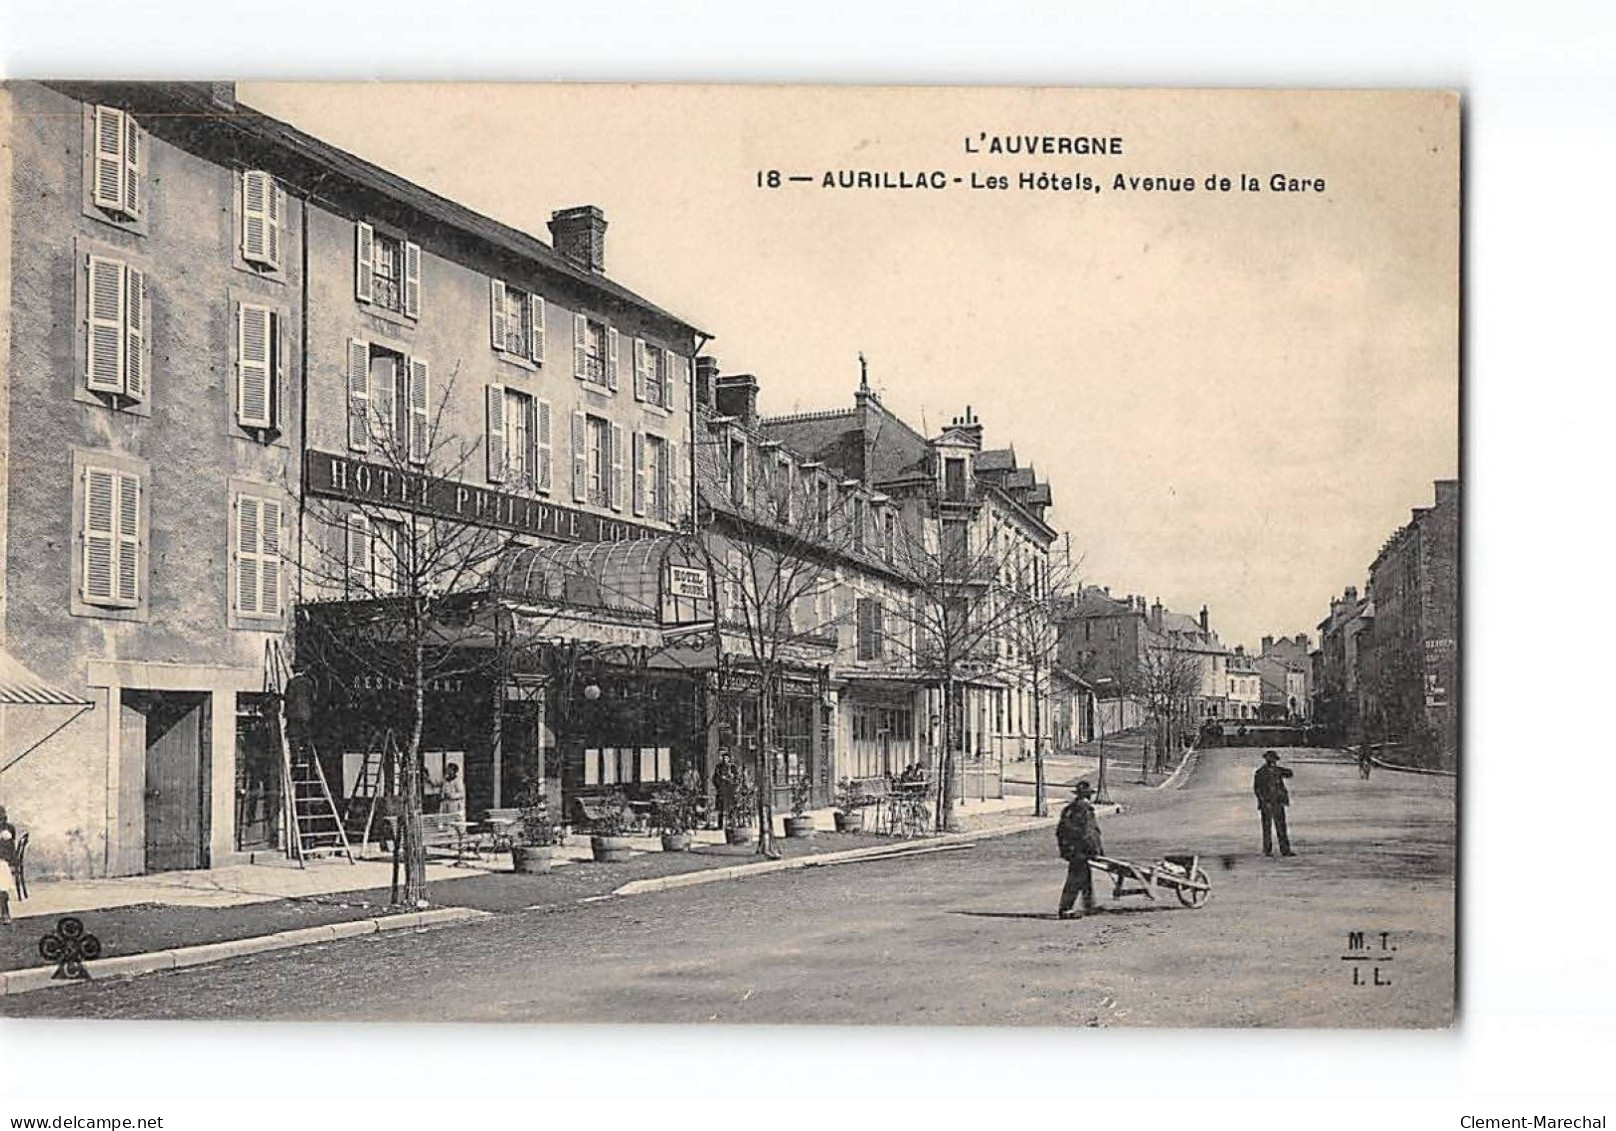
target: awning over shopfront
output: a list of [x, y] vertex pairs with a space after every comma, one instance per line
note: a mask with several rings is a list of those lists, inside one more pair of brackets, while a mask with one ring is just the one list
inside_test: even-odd
[[536, 609], [602, 610], [650, 620], [655, 625], [666, 628], [712, 620], [711, 582], [699, 547], [684, 535], [669, 535], [650, 538], [611, 542], [555, 543], [514, 548], [501, 559], [496, 575], [497, 588], [508, 607], [531, 606]]
[[0, 647], [0, 705], [93, 706], [90, 701], [79, 698], [59, 689], [31, 670], [5, 650]]

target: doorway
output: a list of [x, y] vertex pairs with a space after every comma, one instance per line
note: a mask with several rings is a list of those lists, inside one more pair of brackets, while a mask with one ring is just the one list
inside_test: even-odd
[[205, 867], [209, 830], [207, 757], [211, 696], [198, 692], [124, 691], [123, 705], [141, 714], [144, 724], [144, 872], [157, 872]]

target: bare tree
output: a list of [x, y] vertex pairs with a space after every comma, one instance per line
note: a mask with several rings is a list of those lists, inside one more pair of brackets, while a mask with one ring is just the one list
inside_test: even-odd
[[[1155, 731], [1159, 770], [1188, 704], [1201, 687], [1201, 662], [1194, 652], [1180, 648], [1170, 640], [1149, 640], [1134, 661], [1119, 670], [1115, 676], [1123, 694], [1143, 704]], [[1148, 759], [1141, 753], [1141, 781], [1148, 776]]]
[[[755, 684], [760, 744], [755, 772], [759, 854], [776, 855], [773, 830], [774, 766], [780, 752], [779, 715], [786, 671], [834, 643], [836, 627], [850, 615], [834, 599], [849, 559], [862, 553], [869, 532], [863, 506], [812, 467], [806, 471], [775, 458], [755, 443], [732, 446], [726, 441], [708, 441], [707, 473], [699, 477], [701, 545], [713, 581], [720, 669], [727, 686]], [[741, 656], [728, 658], [721, 653], [726, 632], [741, 639]], [[743, 660], [750, 672], [733, 672], [735, 659]]]
[[[404, 871], [403, 902], [413, 905], [425, 898], [425, 850], [422, 833], [422, 743], [428, 686], [437, 680], [476, 673], [508, 659], [497, 649], [459, 647], [473, 631], [472, 621], [490, 602], [493, 567], [517, 539], [509, 530], [456, 517], [455, 500], [474, 497], [468, 474], [482, 460], [495, 460], [511, 494], [533, 490], [535, 468], [513, 463], [513, 453], [483, 451], [483, 442], [457, 436], [444, 424], [458, 370], [443, 385], [435, 405], [427, 403], [424, 374], [399, 373], [392, 388], [372, 386], [364, 416], [349, 420], [351, 436], [360, 446], [369, 477], [388, 480], [376, 499], [311, 497], [306, 503], [300, 577], [303, 602], [298, 626], [300, 654], [315, 653], [331, 667], [376, 677], [381, 686], [403, 689], [407, 698], [407, 742], [400, 743], [398, 844]], [[409, 499], [407, 507], [384, 500]]]
[[1059, 612], [1080, 583], [1074, 583], [1082, 558], [1073, 563], [1068, 546], [1061, 553], [1033, 559], [1018, 554], [1003, 565], [1008, 584], [1000, 586], [1012, 608], [1005, 622], [1005, 636], [1009, 646], [1002, 669], [1007, 677], [1021, 679], [1032, 694], [1034, 736], [1035, 816], [1048, 816], [1048, 787], [1045, 760], [1046, 706], [1052, 702], [1054, 673], [1060, 642]]

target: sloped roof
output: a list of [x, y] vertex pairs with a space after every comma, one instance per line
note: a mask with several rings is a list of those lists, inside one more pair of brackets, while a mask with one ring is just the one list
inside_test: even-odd
[[993, 449], [982, 451], [976, 459], [976, 467], [979, 472], [988, 472], [1013, 470], [1016, 466], [1016, 457], [1013, 447], [1002, 449]]

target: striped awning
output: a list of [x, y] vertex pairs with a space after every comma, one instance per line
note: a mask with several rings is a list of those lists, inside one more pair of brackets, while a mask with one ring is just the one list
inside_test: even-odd
[[35, 673], [2, 648], [0, 648], [0, 705], [91, 706], [90, 701], [76, 697], [57, 688]]

